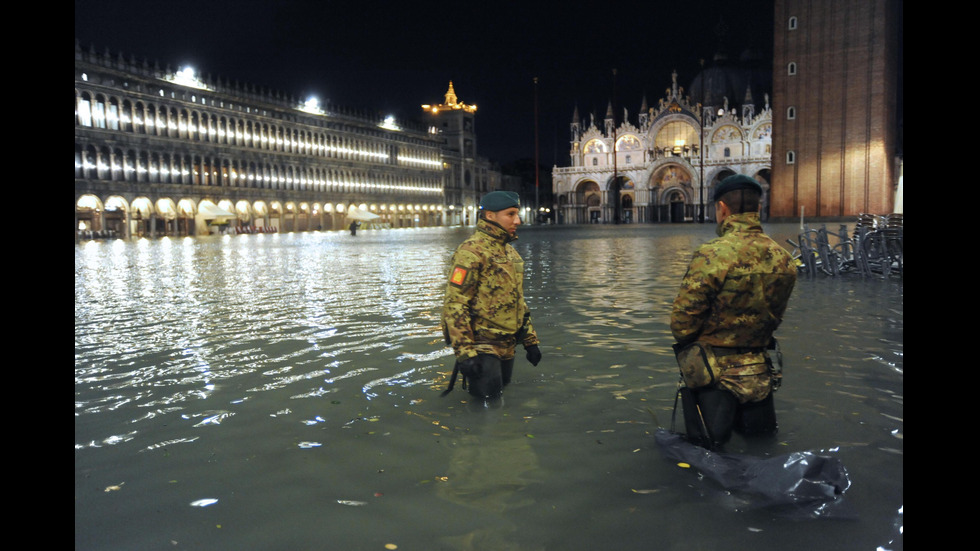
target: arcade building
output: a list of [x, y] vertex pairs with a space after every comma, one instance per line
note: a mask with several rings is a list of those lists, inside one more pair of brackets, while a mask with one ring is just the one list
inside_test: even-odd
[[282, 93], [235, 82], [202, 77], [187, 69], [171, 70], [115, 55], [82, 49], [76, 41], [75, 52], [75, 238], [98, 236], [121, 238], [345, 229], [353, 218], [371, 227], [400, 228], [475, 223], [474, 210], [479, 195], [499, 184], [500, 174], [487, 159], [477, 156], [474, 125], [475, 107], [458, 102], [451, 82], [441, 109], [425, 106], [426, 124], [406, 122], [309, 100], [299, 100]]

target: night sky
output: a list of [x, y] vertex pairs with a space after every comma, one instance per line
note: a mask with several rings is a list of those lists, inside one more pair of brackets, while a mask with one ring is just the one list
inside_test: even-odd
[[[313, 95], [326, 102], [416, 119], [426, 103], [440, 103], [451, 79], [460, 102], [477, 105], [478, 153], [501, 163], [534, 156], [536, 76], [540, 161], [546, 166], [567, 164], [569, 124], [576, 105], [584, 121], [592, 111], [600, 120], [615, 92], [618, 118], [625, 107], [634, 125], [644, 93], [653, 107], [671, 84], [671, 72], [677, 69], [680, 86], [687, 87], [696, 74], [702, 57], [709, 64], [720, 46], [733, 58], [749, 47], [771, 60], [773, 0], [660, 2], [596, 2], [584, 9], [582, 3], [488, 2], [336, 2], [328, 0], [75, 0], [75, 38], [81, 46], [159, 63], [162, 67], [192, 65], [199, 73], [279, 90], [300, 99]], [[719, 38], [719, 23], [728, 30]]]

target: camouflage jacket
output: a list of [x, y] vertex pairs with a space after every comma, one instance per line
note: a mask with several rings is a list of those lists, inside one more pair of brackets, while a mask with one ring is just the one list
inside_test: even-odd
[[463, 360], [481, 354], [492, 354], [504, 359], [513, 358], [519, 331], [522, 335], [521, 342], [524, 346], [536, 345], [539, 341], [529, 319], [529, 311], [523, 296], [523, 259], [509, 243], [515, 239], [499, 226], [481, 219], [474, 234], [460, 245], [453, 255], [445, 297], [442, 318], [443, 328], [447, 343], [451, 345], [458, 359]]
[[[764, 233], [756, 213], [729, 215], [718, 227], [719, 237], [701, 246], [694, 254], [673, 305], [670, 323], [672, 332], [678, 343], [704, 342], [716, 347], [764, 348], [770, 343], [773, 333], [781, 322], [797, 277], [797, 270], [789, 253]], [[741, 398], [762, 399], [768, 394], [769, 373], [757, 365], [738, 370], [738, 356], [724, 359], [731, 372], [721, 374], [720, 384], [728, 388]], [[743, 375], [758, 375], [758, 385], [744, 380], [751, 388], [745, 388], [737, 379]]]

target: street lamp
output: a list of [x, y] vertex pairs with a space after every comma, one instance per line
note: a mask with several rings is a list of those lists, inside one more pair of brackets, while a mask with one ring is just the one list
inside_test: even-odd
[[704, 89], [705, 76], [704, 71], [704, 59], [700, 58], [701, 73], [700, 77], [701, 81], [701, 101], [699, 117], [700, 128], [699, 145], [700, 164], [699, 201], [699, 222], [704, 224], [704, 149], [705, 145], [704, 134], [704, 117], [706, 100]]
[[534, 76], [534, 138], [535, 142], [534, 147], [534, 156], [535, 198], [535, 209], [539, 204], [539, 177], [540, 173], [539, 160], [539, 141], [538, 120], [539, 116], [538, 111], [538, 78]]
[[613, 67], [612, 72], [613, 79], [612, 106], [613, 110], [612, 114], [613, 132], [612, 136], [613, 176], [612, 189], [613, 213], [614, 223], [619, 225], [620, 219], [620, 193], [618, 175], [617, 152], [617, 133], [616, 112], [617, 108], [616, 101], [616, 78], [617, 70]]

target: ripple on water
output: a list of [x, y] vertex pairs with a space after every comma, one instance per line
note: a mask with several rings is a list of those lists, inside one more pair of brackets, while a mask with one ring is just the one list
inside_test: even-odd
[[[693, 248], [712, 237], [713, 228], [690, 225], [527, 229], [515, 245], [526, 261], [526, 293], [546, 356], [536, 369], [518, 356], [515, 381], [500, 404], [475, 404], [460, 388], [441, 399], [454, 362], [438, 324], [451, 250], [472, 230], [439, 229], [361, 232], [354, 238], [341, 232], [128, 242], [91, 242], [76, 246], [75, 301], [76, 537], [99, 543], [82, 548], [161, 546], [177, 539], [167, 525], [183, 529], [181, 511], [192, 505], [196, 514], [220, 512], [224, 548], [254, 548], [256, 533], [283, 534], [269, 517], [290, 519], [308, 541], [336, 541], [354, 548], [373, 546], [373, 531], [404, 548], [432, 546], [416, 534], [445, 534], [453, 541], [467, 541], [466, 523], [445, 523], [464, 507], [547, 548], [604, 547], [637, 548], [649, 541], [680, 541], [697, 531], [703, 549], [784, 548], [828, 537], [825, 525], [783, 524], [750, 512], [719, 516], [716, 488], [662, 460], [650, 441], [653, 428], [671, 419], [678, 375], [670, 347], [669, 310]], [[903, 408], [903, 312], [901, 283], [847, 278], [800, 279], [779, 335], [785, 359], [784, 386], [776, 396], [780, 427], [776, 451], [838, 448], [852, 474], [861, 520], [835, 527], [831, 543], [875, 548], [891, 539], [902, 498]], [[487, 484], [455, 480], [478, 469]], [[202, 534], [198, 547], [215, 542]]]

